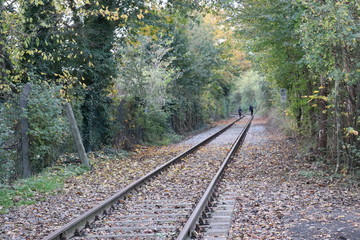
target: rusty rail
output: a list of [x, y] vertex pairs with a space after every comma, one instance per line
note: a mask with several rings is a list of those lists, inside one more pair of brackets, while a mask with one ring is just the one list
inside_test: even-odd
[[173, 164], [177, 162], [189, 154], [193, 152], [203, 145], [207, 143], [213, 139], [221, 134], [232, 126], [238, 121], [244, 117], [234, 120], [234, 121], [220, 130], [201, 142], [175, 157], [169, 161], [158, 167], [154, 170], [145, 175], [136, 181], [130, 184], [118, 192], [91, 209], [86, 212], [55, 231], [42, 239], [45, 240], [65, 240], [75, 235], [79, 234], [81, 229], [88, 225], [95, 220], [99, 219], [99, 215], [106, 215], [109, 209], [113, 208], [117, 203], [120, 200], [125, 198], [127, 194], [133, 190], [141, 184], [145, 182]]

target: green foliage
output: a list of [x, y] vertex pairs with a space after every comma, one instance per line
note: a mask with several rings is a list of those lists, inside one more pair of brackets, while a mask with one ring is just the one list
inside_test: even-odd
[[[359, 115], [359, 107], [360, 99], [358, 95], [359, 91], [358, 85], [359, 81], [359, 73], [357, 64], [360, 60], [359, 56], [360, 52], [359, 43], [359, 10], [360, 4], [356, 1], [345, 1], [341, 0], [331, 1], [316, 1], [312, 2], [299, 0], [297, 3], [302, 9], [303, 13], [301, 22], [298, 30], [300, 38], [305, 54], [303, 61], [307, 66], [313, 77], [322, 79], [320, 89], [320, 93], [315, 92], [308, 98], [323, 98], [318, 102], [325, 104], [328, 109], [320, 109], [322, 114], [327, 114], [329, 131], [328, 136], [334, 135], [334, 141], [329, 141], [328, 146], [328, 151], [336, 154], [337, 164], [336, 170], [347, 171], [359, 163], [359, 159], [351, 149], [359, 147], [359, 143], [353, 135], [349, 137], [343, 129], [353, 128], [355, 131], [359, 129], [359, 124], [356, 120]], [[344, 146], [347, 151], [342, 151], [340, 146]], [[332, 128], [335, 124], [336, 128]]]
[[[75, 32], [74, 35], [75, 43], [71, 45], [75, 55], [82, 52], [81, 58], [75, 59], [76, 69], [72, 65], [69, 71], [80, 80], [85, 87], [77, 91], [84, 101], [81, 108], [83, 119], [82, 132], [86, 151], [99, 149], [103, 145], [111, 143], [111, 104], [110, 91], [113, 86], [117, 73], [117, 67], [113, 52], [115, 41], [117, 31], [132, 32], [131, 28], [137, 28], [136, 21], [144, 17], [142, 13], [144, 6], [143, 1], [133, 1], [101, 0], [99, 1], [90, 1], [91, 4], [87, 4], [78, 8], [75, 6], [72, 7]], [[83, 18], [80, 9], [87, 13]]]
[[[120, 74], [117, 83], [118, 92], [116, 98], [126, 101], [127, 115], [125, 122], [126, 126], [134, 131], [136, 129], [140, 130], [140, 136], [137, 136], [148, 142], [157, 142], [164, 137], [166, 133], [170, 131], [170, 127], [168, 123], [169, 114], [164, 108], [171, 97], [166, 91], [168, 83], [175, 77], [174, 72], [170, 67], [172, 59], [166, 59], [165, 56], [170, 49], [169, 45], [172, 41], [160, 39], [156, 42], [145, 36], [140, 36], [136, 45], [119, 48], [120, 62]], [[139, 135], [139, 132], [134, 133]]]
[[[163, 29], [144, 26], [145, 31], [143, 36], [133, 37], [134, 41], [126, 47], [119, 44], [116, 48], [120, 64], [119, 77], [117, 81], [117, 89], [118, 93], [115, 98], [126, 101], [127, 118], [124, 126], [140, 138], [147, 141], [161, 138], [173, 130], [178, 133], [182, 133], [196, 129], [210, 119], [216, 119], [227, 116], [229, 112], [229, 102], [227, 98], [230, 87], [228, 82], [224, 81], [219, 73], [226, 63], [221, 60], [221, 49], [216, 45], [212, 28], [204, 23], [200, 16], [195, 22], [180, 14], [162, 14], [168, 23]], [[152, 32], [155, 35], [147, 35]], [[155, 133], [159, 134], [156, 138]]]
[[4, 105], [0, 103], [0, 184], [5, 183], [9, 183], [13, 177], [15, 173], [15, 163], [16, 149], [12, 146], [14, 141], [14, 137], [15, 135], [12, 129], [11, 121], [9, 121], [4, 117], [9, 115], [9, 113], [11, 106], [10, 104], [4, 104]]
[[334, 1], [315, 1], [311, 2], [302, 0], [298, 0], [298, 5], [303, 8], [302, 21], [298, 30], [300, 34], [302, 44], [306, 54], [304, 59], [313, 72], [322, 73], [332, 71], [336, 71], [334, 55], [334, 48], [345, 46], [347, 46], [350, 54], [353, 51], [357, 51], [359, 44], [357, 40], [359, 37], [358, 13], [359, 3], [351, 1], [336, 0]]
[[58, 34], [58, 25], [61, 20], [55, 13], [56, 9], [53, 4], [54, 0], [43, 0], [42, 3], [31, 1], [21, 1], [20, 6], [23, 11], [21, 13], [24, 20], [22, 27], [24, 32], [28, 34], [28, 37], [24, 36], [20, 39], [22, 46], [22, 56], [20, 59], [20, 66], [23, 71], [22, 82], [25, 83], [30, 81], [38, 84], [45, 81], [50, 82], [55, 82], [55, 77], [54, 73], [58, 73], [61, 72], [61, 65], [59, 63], [57, 58], [61, 56], [60, 46], [57, 41], [59, 41]]
[[47, 85], [33, 85], [28, 104], [29, 133], [30, 141], [31, 155], [30, 153], [31, 164], [35, 171], [39, 171], [43, 168], [50, 166], [55, 162], [60, 152], [58, 150], [64, 141], [69, 135], [69, 128], [67, 120], [64, 116], [64, 112], [59, 93], [60, 87], [56, 87]]
[[[255, 68], [265, 76], [266, 80], [275, 83], [277, 88], [286, 88], [288, 97], [286, 114], [296, 120], [300, 133], [309, 134], [318, 139], [318, 147], [322, 153], [327, 153], [337, 159], [337, 171], [343, 164], [347, 169], [350, 165], [354, 166], [359, 161], [354, 157], [347, 158], [339, 148], [344, 143], [359, 147], [354, 137], [347, 138], [343, 129], [351, 127], [357, 131], [360, 127], [357, 119], [359, 115], [359, 76], [358, 65], [360, 53], [359, 42], [359, 28], [358, 11], [360, 6], [357, 1], [338, 0], [330, 1], [319, 1], [297, 0], [292, 1], [276, 0], [272, 1], [262, 0], [241, 0], [230, 8], [232, 15], [231, 20], [240, 27], [237, 32], [241, 38], [245, 40], [245, 46], [255, 64]], [[238, 99], [241, 94], [237, 94]]]
[[[45, 199], [45, 196], [49, 194], [55, 194], [55, 191], [63, 187], [65, 179], [74, 176], [83, 174], [89, 170], [83, 166], [73, 166], [72, 165], [65, 167], [56, 167], [50, 168], [40, 174], [27, 179], [17, 181], [11, 186], [5, 185], [1, 185], [0, 192], [0, 213], [6, 213], [10, 207], [28, 204], [32, 204], [38, 201]], [[37, 197], [41, 193], [42, 198]]]
[[303, 54], [294, 31], [299, 17], [299, 12], [293, 5], [291, 1], [286, 1], [278, 0], [272, 1], [262, 0], [258, 1], [250, 0], [242, 1], [244, 9], [234, 9], [232, 21], [241, 22], [241, 27], [236, 30], [240, 37], [247, 41], [246, 46], [247, 50], [251, 53], [250, 55], [255, 64], [255, 67], [261, 70], [265, 75], [268, 80], [276, 82], [280, 87], [290, 89], [297, 79], [295, 73], [302, 71], [302, 66], [299, 62]]
[[[241, 1], [244, 7], [241, 10], [234, 8], [232, 20], [236, 23], [241, 22], [241, 28], [237, 29], [238, 36], [245, 40], [245, 46], [254, 64], [254, 69], [264, 75], [266, 81], [271, 82], [276, 89], [283, 88], [287, 89], [287, 105], [291, 112], [290, 116], [295, 116], [299, 124], [309, 117], [307, 105], [299, 102], [300, 96], [308, 94], [308, 72], [305, 65], [301, 61], [304, 54], [302, 47], [299, 43], [298, 36], [296, 31], [301, 14], [300, 9], [294, 5], [292, 1], [286, 1], [278, 0], [269, 2], [265, 0], [256, 1], [252, 0]], [[283, 108], [279, 101], [280, 99], [277, 92], [272, 96], [268, 90], [270, 85], [263, 81], [260, 83], [262, 90], [257, 92], [264, 91], [265, 95], [255, 96], [264, 99], [259, 107], [266, 106], [264, 110], [270, 107], [270, 98], [277, 107]], [[247, 95], [253, 96], [249, 88]], [[250, 98], [245, 101], [252, 101]], [[237, 99], [241, 97], [239, 93]]]
[[229, 84], [217, 73], [223, 68], [225, 63], [221, 58], [221, 49], [216, 46], [213, 29], [205, 23], [200, 16], [194, 21], [189, 20], [185, 23], [172, 26], [177, 29], [174, 36], [173, 49], [169, 55], [176, 57], [172, 64], [173, 68], [178, 70], [178, 78], [174, 79], [169, 85], [169, 92], [175, 101], [172, 102], [172, 126], [176, 133], [182, 133], [196, 129], [209, 119], [222, 117], [228, 113], [228, 107], [223, 103], [229, 103], [226, 99], [228, 95]]
[[149, 143], [162, 144], [170, 143], [174, 141], [178, 140], [178, 136], [175, 135], [177, 134], [172, 133], [172, 131], [170, 127], [168, 118], [169, 114], [166, 114], [168, 113], [161, 111], [163, 112], [146, 112], [144, 117], [144, 140]]
[[[79, 126], [87, 150], [94, 150], [111, 143], [113, 139], [113, 129], [121, 129], [125, 127], [141, 139], [147, 141], [165, 142], [174, 137], [172, 127], [180, 132], [193, 129], [202, 124], [208, 118], [224, 117], [229, 111], [228, 103], [229, 83], [223, 80], [221, 74], [215, 73], [225, 65], [220, 59], [221, 54], [213, 39], [212, 29], [204, 24], [193, 12], [201, 6], [198, 2], [174, 0], [158, 4], [147, 1], [94, 0], [84, 1], [38, 0], [18, 0], [14, 1], [0, 1], [0, 63], [1, 67], [0, 98], [6, 100], [19, 93], [23, 84], [30, 82], [33, 86], [27, 113], [30, 125], [30, 152], [31, 164], [35, 171], [52, 165], [62, 150], [63, 142], [69, 142], [67, 126], [60, 99], [76, 101]], [[12, 139], [13, 132], [19, 134], [18, 122], [10, 123], [1, 121], [0, 139], [1, 177], [8, 181], [10, 175], [16, 175], [15, 170], [21, 168], [20, 154], [8, 149], [9, 142], [20, 142], [19, 139]], [[128, 108], [127, 122], [119, 127], [115, 121], [118, 117], [112, 107], [123, 100]], [[118, 94], [113, 88], [118, 78], [120, 82]]]
[[[360, 137], [356, 137], [356, 141], [348, 141], [342, 145], [342, 150], [344, 157], [344, 161], [345, 163], [342, 170], [344, 174], [348, 174], [347, 173], [360, 175], [360, 150], [358, 146], [360, 145]], [[351, 134], [348, 134], [347, 138], [349, 138]]]
[[[114, 24], [102, 16], [90, 16], [84, 20], [84, 28], [82, 29], [84, 38], [83, 43], [85, 48], [84, 49], [90, 59], [88, 60], [89, 65], [81, 69], [83, 82], [86, 86], [83, 96], [84, 102], [81, 109], [83, 117], [83, 135], [85, 148], [87, 151], [97, 149], [103, 144], [109, 143], [110, 133], [110, 125], [109, 108], [111, 101], [107, 96], [109, 92], [109, 87], [112, 86], [112, 79], [116, 73], [115, 62], [111, 50], [114, 39]], [[92, 7], [96, 9], [98, 7], [94, 6]]]
[[235, 111], [239, 107], [243, 108], [243, 113], [247, 112], [250, 105], [254, 106], [258, 114], [266, 114], [270, 110], [271, 104], [270, 100], [273, 94], [272, 94], [270, 86], [268, 82], [257, 72], [253, 70], [246, 72], [240, 77], [236, 81], [234, 85], [234, 89], [231, 96], [232, 102], [232, 110]]

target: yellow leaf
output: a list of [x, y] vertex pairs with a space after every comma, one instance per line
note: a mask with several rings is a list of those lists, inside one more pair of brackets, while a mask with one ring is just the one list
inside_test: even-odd
[[354, 128], [350, 127], [349, 129], [348, 127], [348, 133], [353, 135], [358, 136], [359, 132], [358, 134], [358, 130], [357, 132]]
[[328, 97], [324, 96], [321, 96], [321, 99], [325, 100], [323, 101], [328, 101]]
[[141, 13], [137, 15], [138, 19], [140, 19], [140, 20], [144, 18], [144, 15]]

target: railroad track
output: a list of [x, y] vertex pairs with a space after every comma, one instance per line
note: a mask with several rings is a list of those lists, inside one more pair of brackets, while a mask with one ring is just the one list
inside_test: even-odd
[[[252, 122], [252, 116], [245, 124], [236, 124], [236, 120], [208, 138], [139, 179], [100, 204], [59, 229], [42, 240], [49, 240], [58, 239], [63, 240], [74, 239], [188, 239], [207, 224], [209, 216], [208, 212], [212, 209], [208, 207], [213, 203], [216, 186], [232, 156], [243, 141]], [[221, 136], [230, 144], [215, 144]], [[227, 130], [233, 128], [230, 135]]]

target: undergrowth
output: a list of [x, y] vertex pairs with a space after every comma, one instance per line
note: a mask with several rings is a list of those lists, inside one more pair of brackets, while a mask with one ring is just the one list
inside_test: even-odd
[[31, 177], [27, 179], [23, 179], [19, 180], [12, 185], [0, 185], [0, 214], [7, 213], [10, 207], [31, 204], [33, 204], [39, 201], [44, 201], [46, 195], [55, 194], [56, 190], [62, 188], [64, 184], [64, 180], [69, 177], [83, 174], [90, 169], [84, 166], [79, 166], [69, 165], [67, 166], [57, 166], [49, 168], [43, 172], [35, 176]]

